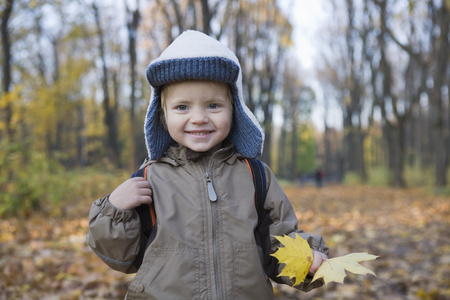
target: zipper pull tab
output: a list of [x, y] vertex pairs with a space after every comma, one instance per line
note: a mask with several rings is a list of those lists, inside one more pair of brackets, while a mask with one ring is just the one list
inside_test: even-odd
[[213, 202], [217, 201], [217, 196], [214, 189], [211, 178], [210, 179], [209, 172], [206, 172], [205, 175], [207, 185], [208, 193], [209, 200]]

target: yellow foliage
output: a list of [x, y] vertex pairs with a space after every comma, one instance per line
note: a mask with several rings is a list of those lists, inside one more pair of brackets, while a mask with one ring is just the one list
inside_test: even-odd
[[328, 259], [324, 262], [322, 264], [315, 274], [312, 282], [320, 278], [322, 278], [327, 285], [330, 282], [344, 283], [344, 279], [346, 276], [346, 271], [356, 274], [364, 275], [369, 274], [376, 276], [374, 272], [367, 268], [360, 265], [359, 262], [363, 261], [374, 260], [379, 256], [372, 255], [367, 253], [353, 253], [335, 258]]
[[280, 263], [286, 264], [278, 276], [286, 276], [290, 278], [295, 277], [295, 281], [294, 286], [299, 284], [303, 282], [307, 275], [309, 271], [313, 261], [313, 253], [308, 243], [302, 238], [297, 234], [295, 239], [288, 236], [275, 236], [276, 239], [284, 245], [284, 247], [279, 247], [277, 251], [271, 255], [277, 258]]
[[284, 35], [282, 35], [280, 39], [280, 42], [283, 46], [288, 47], [293, 47], [294, 45], [294, 44], [290, 36]]
[[[12, 117], [10, 126], [15, 126], [20, 119], [20, 108], [23, 104], [22, 94], [24, 89], [23, 85], [14, 85], [13, 89], [7, 93], [2, 93], [0, 97], [0, 111], [5, 109], [9, 106], [12, 110]], [[6, 129], [6, 123], [5, 125], [4, 120], [0, 120], [0, 130]]]
[[[286, 276], [290, 278], [296, 278], [294, 286], [302, 283], [308, 274], [313, 261], [313, 253], [308, 243], [297, 234], [295, 239], [288, 236], [275, 236], [276, 239], [282, 243], [285, 247], [279, 247], [276, 252], [271, 255], [278, 259], [280, 264], [286, 264], [278, 276]], [[363, 261], [374, 260], [377, 256], [366, 253], [352, 253], [347, 255], [325, 260], [317, 271], [312, 281], [322, 278], [326, 284], [332, 282], [343, 283], [346, 276], [346, 271], [356, 274], [364, 275], [369, 274], [376, 275], [373, 271], [360, 265], [359, 262]]]

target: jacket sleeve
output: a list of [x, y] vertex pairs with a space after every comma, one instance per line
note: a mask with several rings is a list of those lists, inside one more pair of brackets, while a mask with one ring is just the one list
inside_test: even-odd
[[[321, 236], [306, 233], [299, 229], [296, 214], [290, 202], [269, 167], [265, 164], [265, 168], [267, 183], [267, 194], [264, 206], [266, 213], [263, 222], [262, 227], [268, 231], [264, 248], [264, 267], [269, 277], [276, 282], [287, 284], [292, 286], [296, 280], [285, 277], [278, 277], [283, 265], [278, 264], [278, 260], [274, 257], [269, 255], [274, 253], [281, 245], [278, 240], [273, 236], [279, 236], [288, 235], [293, 238], [298, 234], [308, 242], [311, 248], [327, 255], [329, 250]], [[304, 282], [294, 287], [298, 289], [306, 292], [323, 285], [323, 282], [318, 280], [311, 284], [312, 276], [308, 275]]]
[[116, 270], [126, 273], [133, 273], [137, 272], [139, 262], [141, 253], [142, 244], [140, 222], [138, 214], [133, 210], [121, 210], [116, 208], [108, 201], [109, 196], [97, 200], [92, 204], [89, 215], [89, 233], [87, 237], [88, 244], [91, 248], [107, 265]]

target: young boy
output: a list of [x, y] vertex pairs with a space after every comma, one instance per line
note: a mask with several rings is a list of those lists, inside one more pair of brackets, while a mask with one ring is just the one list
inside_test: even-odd
[[[255, 231], [258, 221], [254, 200], [255, 190], [251, 174], [244, 160], [245, 157], [253, 158], [261, 155], [264, 135], [255, 117], [244, 104], [243, 98], [240, 66], [235, 54], [219, 42], [200, 32], [186, 30], [148, 67], [147, 78], [152, 88], [152, 96], [147, 112], [144, 129], [149, 159], [146, 179], [134, 178], [127, 180], [106, 197], [95, 201], [90, 210], [88, 243], [97, 255], [112, 268], [127, 273], [137, 272], [125, 299], [274, 299], [270, 279], [292, 285], [294, 280], [278, 276], [280, 269], [277, 260], [270, 256], [280, 245], [274, 236], [298, 234], [307, 240], [313, 250], [314, 261], [309, 272], [314, 273], [326, 257], [328, 249], [320, 237], [298, 231], [296, 215], [270, 168], [264, 164], [267, 186], [265, 205], [266, 215], [261, 225], [267, 230], [267, 242], [260, 245], [256, 243]], [[142, 232], [139, 217], [134, 207], [153, 203], [156, 213], [156, 225], [148, 240]], [[305, 291], [321, 285], [318, 281], [308, 285], [312, 277], [308, 276], [305, 282], [295, 287]]]

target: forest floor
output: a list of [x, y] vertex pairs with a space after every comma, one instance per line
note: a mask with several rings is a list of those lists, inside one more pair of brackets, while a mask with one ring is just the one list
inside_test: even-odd
[[[330, 257], [356, 252], [366, 252], [380, 256], [377, 260], [361, 263], [376, 273], [378, 277], [348, 274], [343, 285], [332, 283], [308, 293], [301, 292], [287, 286], [275, 285], [276, 299], [450, 299], [450, 198], [433, 196], [414, 188], [403, 190], [362, 186], [335, 186], [319, 188], [311, 186], [284, 188], [296, 211], [300, 229], [323, 236], [331, 250]], [[91, 200], [67, 207], [65, 217], [48, 217], [37, 213], [26, 219], [11, 218], [0, 220], [0, 300], [7, 299], [123, 299], [128, 285], [134, 276], [122, 274], [109, 269], [86, 245], [86, 234], [88, 230], [87, 216], [90, 206]]]

